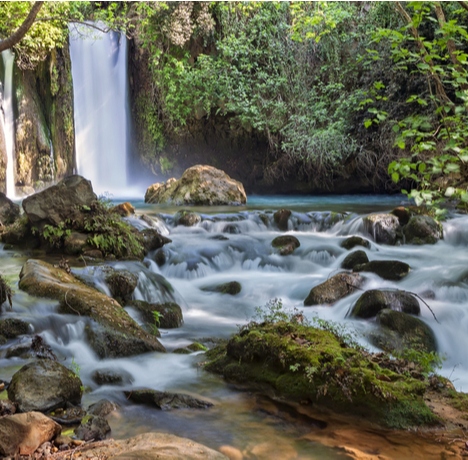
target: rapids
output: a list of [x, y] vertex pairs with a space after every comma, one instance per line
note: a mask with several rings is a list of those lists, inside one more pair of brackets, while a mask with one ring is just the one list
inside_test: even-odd
[[[320, 444], [320, 424], [264, 397], [233, 386], [199, 368], [198, 363], [204, 360], [203, 353], [183, 355], [169, 353], [195, 341], [206, 342], [207, 338], [226, 338], [255, 315], [256, 307], [263, 306], [271, 299], [280, 298], [287, 309], [299, 308], [307, 318], [317, 317], [334, 321], [355, 332], [359, 341], [370, 348], [364, 335], [375, 326], [370, 322], [346, 318], [348, 311], [360, 295], [358, 291], [329, 307], [303, 307], [303, 301], [311, 289], [337, 270], [348, 252], [338, 245], [348, 235], [363, 234], [362, 217], [370, 212], [387, 211], [400, 204], [402, 197], [344, 196], [340, 197], [249, 197], [248, 207], [192, 208], [203, 216], [203, 221], [193, 227], [174, 226], [173, 216], [178, 208], [134, 202], [138, 215], [128, 220], [139, 229], [150, 225], [138, 217], [143, 213], [151, 217], [160, 232], [173, 240], [163, 248], [167, 262], [159, 268], [152, 252], [142, 263], [121, 261], [108, 263], [117, 268], [126, 268], [140, 277], [134, 298], [149, 301], [176, 301], [183, 309], [184, 325], [178, 329], [162, 330], [161, 340], [169, 354], [151, 353], [129, 358], [99, 360], [82, 338], [88, 319], [76, 316], [56, 314], [57, 302], [34, 298], [17, 289], [18, 275], [22, 265], [31, 255], [20, 251], [0, 250], [0, 270], [16, 288], [12, 311], [4, 310], [2, 317], [19, 317], [31, 323], [34, 331], [42, 336], [63, 363], [70, 367], [73, 359], [80, 367], [79, 376], [90, 390], [82, 399], [85, 406], [104, 397], [118, 402], [121, 406], [119, 413], [110, 418], [113, 438], [125, 437], [151, 430], [160, 430], [191, 438], [216, 449], [228, 444], [248, 453], [245, 458], [262, 458], [336, 459], [347, 458], [341, 451]], [[436, 300], [427, 300], [438, 320], [421, 304], [422, 319], [434, 330], [440, 353], [446, 357], [441, 373], [452, 380], [458, 390], [468, 391], [468, 285], [461, 281], [468, 267], [468, 217], [456, 215], [444, 223], [444, 239], [435, 245], [390, 247], [373, 243], [367, 253], [371, 260], [395, 259], [407, 262], [413, 270], [400, 282], [385, 281], [368, 272], [365, 289], [392, 287], [417, 293], [434, 290]], [[216, 407], [205, 411], [182, 410], [166, 412], [127, 403], [121, 390], [139, 387], [190, 393], [212, 401]], [[282, 207], [292, 210], [288, 232], [299, 239], [301, 246], [291, 255], [283, 257], [273, 253], [270, 242], [281, 233], [273, 224], [273, 211]], [[120, 387], [98, 386], [90, 379], [96, 369], [123, 369], [133, 375], [133, 384]], [[109, 293], [99, 266], [87, 266], [71, 260], [73, 272], [86, 278], [104, 292]], [[28, 361], [17, 358], [6, 359], [4, 345], [0, 350], [0, 378], [8, 379]], [[203, 291], [204, 287], [236, 280], [242, 285], [242, 291], [235, 296]], [[136, 321], [140, 321], [137, 311], [127, 308]]]

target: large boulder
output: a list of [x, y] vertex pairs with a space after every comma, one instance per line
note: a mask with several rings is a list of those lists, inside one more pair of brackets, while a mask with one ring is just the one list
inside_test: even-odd
[[214, 405], [211, 402], [198, 399], [192, 396], [185, 394], [165, 392], [155, 390], [145, 389], [143, 390], [136, 390], [124, 392], [127, 398], [133, 402], [146, 405], [155, 406], [159, 409], [163, 410], [195, 408], [196, 409], [205, 409]]
[[0, 418], [0, 454], [6, 457], [29, 456], [33, 454], [40, 445], [51, 440], [61, 432], [61, 426], [57, 423], [39, 412], [30, 412], [28, 413], [12, 415]]
[[132, 273], [127, 270], [112, 270], [110, 274], [105, 278], [106, 283], [111, 291], [111, 295], [115, 298], [124, 300], [129, 299], [135, 290], [137, 286], [138, 282], [138, 276]]
[[353, 307], [350, 316], [355, 317], [366, 318], [364, 319], [375, 317], [382, 309], [389, 309], [403, 312], [409, 314], [416, 315], [420, 315], [420, 308], [418, 300], [410, 293], [403, 291], [392, 291], [370, 290], [365, 292], [364, 292]]
[[19, 218], [20, 214], [20, 207], [16, 204], [11, 201], [5, 194], [0, 192], [0, 224], [4, 225], [8, 225], [13, 223]]
[[333, 276], [323, 283], [312, 288], [308, 296], [304, 301], [304, 306], [309, 306], [325, 304], [331, 304], [348, 295], [354, 292], [355, 288], [359, 288], [364, 282], [364, 278], [358, 275], [347, 273], [340, 273]]
[[213, 167], [205, 165], [197, 165], [187, 169], [179, 180], [170, 179], [164, 184], [154, 184], [147, 191], [145, 197], [145, 202], [152, 203], [170, 203], [178, 205], [220, 205], [245, 204], [247, 200], [243, 185], [239, 182], [229, 177], [226, 173]]
[[365, 251], [361, 250], [357, 250], [347, 255], [346, 257], [343, 261], [341, 265], [341, 268], [351, 270], [353, 270], [356, 265], [359, 265], [364, 264], [369, 262], [368, 256], [367, 255]]
[[89, 208], [93, 202], [97, 200], [97, 197], [93, 191], [91, 182], [78, 175], [73, 175], [64, 179], [57, 184], [24, 199], [22, 205], [24, 210], [30, 221], [31, 225], [36, 227], [41, 231], [45, 225], [51, 225], [56, 227], [68, 220], [82, 223], [85, 216], [83, 209], [84, 206]]
[[388, 261], [372, 261], [364, 264], [356, 265], [352, 268], [356, 272], [371, 272], [376, 274], [382, 278], [388, 280], [397, 281], [403, 278], [409, 274], [410, 270], [410, 266], [404, 262], [396, 261]]
[[375, 242], [391, 245], [395, 245], [398, 240], [401, 239], [401, 229], [398, 217], [392, 214], [374, 214], [363, 218], [364, 228], [366, 232], [373, 236]]
[[428, 216], [419, 215], [411, 217], [404, 229], [404, 233], [407, 244], [434, 244], [438, 241], [443, 238], [443, 229], [441, 224]]
[[82, 384], [81, 379], [66, 367], [55, 361], [47, 359], [41, 359], [27, 364], [14, 374], [8, 389], [8, 398], [12, 401], [18, 404], [18, 408], [20, 412], [38, 411], [43, 412], [66, 406], [67, 403], [78, 404], [81, 402], [82, 390], [81, 391]]
[[[117, 301], [84, 284], [72, 274], [43, 261], [30, 259], [24, 265], [21, 271], [19, 285], [21, 289], [34, 296], [55, 299], [61, 302], [59, 311], [63, 313], [76, 314], [90, 317], [103, 327], [98, 330], [105, 336], [102, 342], [96, 341], [95, 344], [106, 343], [111, 350], [115, 343], [119, 345], [118, 349], [127, 356], [152, 351], [166, 351], [155, 336], [146, 332], [133, 320]], [[100, 345], [98, 353], [103, 353], [103, 349]]]

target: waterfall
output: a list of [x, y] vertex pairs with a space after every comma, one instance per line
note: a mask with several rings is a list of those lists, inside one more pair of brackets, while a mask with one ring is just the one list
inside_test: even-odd
[[3, 128], [4, 128], [7, 158], [6, 181], [6, 194], [10, 199], [14, 199], [16, 196], [15, 190], [14, 165], [14, 158], [15, 138], [14, 125], [13, 102], [13, 73], [14, 55], [10, 50], [6, 50], [1, 53], [3, 59], [5, 71], [3, 100], [4, 124]]
[[108, 193], [121, 196], [126, 194], [127, 186], [127, 134], [128, 127], [127, 106], [127, 45], [125, 35], [114, 32], [104, 33], [88, 27], [70, 25], [70, 49], [74, 95], [74, 108], [77, 173], [92, 181], [94, 190], [99, 194]]

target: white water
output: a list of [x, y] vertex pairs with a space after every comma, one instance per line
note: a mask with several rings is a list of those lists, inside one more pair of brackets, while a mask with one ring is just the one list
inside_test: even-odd
[[6, 181], [6, 195], [11, 199], [16, 199], [14, 170], [15, 146], [14, 118], [13, 107], [13, 73], [14, 55], [10, 50], [6, 50], [1, 53], [3, 59], [5, 71], [4, 91], [3, 96], [4, 126], [7, 156]]
[[127, 169], [128, 132], [127, 101], [127, 45], [125, 35], [114, 32], [103, 33], [89, 27], [70, 25], [70, 50], [74, 91], [74, 107], [77, 173], [90, 180], [97, 195], [108, 193], [116, 197], [128, 194]]

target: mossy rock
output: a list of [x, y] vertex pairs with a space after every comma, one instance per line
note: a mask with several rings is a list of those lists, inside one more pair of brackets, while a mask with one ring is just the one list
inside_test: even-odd
[[146, 302], [146, 301], [134, 300], [127, 302], [127, 305], [133, 307], [141, 313], [143, 321], [151, 328], [155, 325], [155, 320], [154, 311], [160, 312], [159, 321], [156, 325], [157, 326], [164, 329], [177, 328], [183, 324], [183, 317], [181, 307], [177, 304], [173, 302], [168, 302], [161, 304], [155, 304]]
[[418, 300], [410, 293], [403, 291], [394, 291], [370, 290], [363, 293], [353, 307], [350, 316], [362, 318], [366, 319], [375, 317], [382, 310], [389, 309], [409, 314], [416, 315], [420, 315], [420, 308]]
[[30, 333], [30, 324], [22, 320], [13, 318], [8, 318], [6, 319], [0, 320], [0, 335], [8, 339], [13, 339], [20, 335], [24, 335]]
[[195, 342], [185, 347], [189, 350], [193, 352], [206, 351], [208, 350], [207, 347], [206, 347], [201, 344], [197, 342]]
[[438, 241], [443, 238], [443, 229], [442, 225], [431, 217], [423, 215], [412, 216], [404, 229], [404, 233], [407, 244], [413, 244], [417, 245], [428, 244], [434, 244]]
[[284, 235], [275, 238], [271, 243], [274, 248], [278, 248], [280, 250], [279, 252], [281, 256], [293, 254], [291, 253], [300, 246], [299, 240], [295, 237], [291, 235]]
[[364, 228], [366, 232], [373, 236], [375, 242], [390, 245], [395, 245], [402, 237], [400, 223], [398, 217], [392, 214], [375, 214], [367, 216], [363, 220]]
[[138, 276], [132, 273], [127, 270], [113, 270], [105, 279], [107, 285], [108, 285], [113, 298], [125, 300], [130, 298], [138, 284]]
[[345, 259], [343, 261], [341, 265], [341, 268], [351, 270], [357, 265], [368, 263], [369, 261], [368, 257], [365, 251], [361, 250], [357, 250], [347, 255]]
[[172, 353], [177, 354], [191, 354], [192, 352], [186, 348], [178, 348], [172, 351], [174, 352]]
[[179, 210], [174, 216], [174, 223], [176, 226], [179, 225], [190, 227], [195, 225], [201, 222], [201, 217], [199, 214], [186, 210]]
[[219, 346], [207, 353], [209, 360], [205, 366], [208, 371], [222, 374], [227, 380], [241, 383], [251, 388], [262, 388], [266, 383], [275, 389], [277, 395], [297, 401], [310, 401], [341, 413], [349, 413], [394, 428], [405, 428], [413, 426], [437, 424], [439, 420], [425, 404], [423, 397], [428, 388], [428, 382], [404, 374], [400, 363], [386, 356], [372, 354], [346, 345], [340, 337], [328, 331], [286, 322], [253, 324], [230, 339], [227, 346]]
[[357, 236], [351, 236], [343, 241], [340, 245], [340, 246], [348, 250], [352, 249], [356, 246], [362, 246], [369, 249], [370, 247], [370, 242], [367, 240], [361, 237]]
[[319, 285], [312, 288], [308, 296], [304, 301], [304, 306], [309, 306], [327, 304], [331, 304], [348, 295], [354, 292], [355, 288], [359, 288], [365, 280], [362, 276], [348, 273], [340, 273], [335, 275]]
[[202, 288], [203, 291], [213, 292], [217, 292], [223, 294], [236, 295], [241, 292], [242, 287], [240, 283], [236, 281], [230, 281], [232, 282], [225, 283], [218, 285], [214, 286], [210, 286]]
[[288, 225], [289, 219], [291, 215], [291, 210], [281, 209], [277, 211], [273, 214], [274, 220], [280, 231], [287, 231], [288, 229]]
[[376, 274], [382, 278], [386, 280], [398, 281], [405, 277], [409, 274], [411, 267], [407, 264], [403, 262], [397, 261], [379, 261], [375, 260], [364, 264], [356, 265], [353, 269], [353, 271], [358, 272], [371, 272]]
[[105, 439], [111, 431], [108, 421], [103, 417], [95, 415], [88, 415], [82, 419], [81, 423], [74, 431], [77, 438], [84, 441], [97, 441]]

